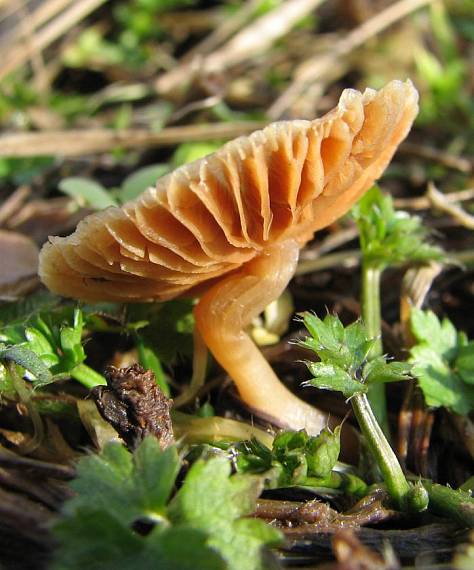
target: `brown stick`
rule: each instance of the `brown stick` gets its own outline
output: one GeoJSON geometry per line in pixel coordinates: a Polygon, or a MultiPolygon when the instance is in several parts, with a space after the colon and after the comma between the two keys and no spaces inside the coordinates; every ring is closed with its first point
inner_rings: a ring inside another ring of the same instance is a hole
{"type": "Polygon", "coordinates": [[[130,129],[117,131],[108,129],[74,130],[22,133],[9,134],[0,136],[0,156],[11,156],[20,157],[46,155],[77,156],[102,152],[107,152],[117,147],[128,148],[138,148],[156,146],[169,146],[185,141],[199,141],[217,139],[231,139],[263,127],[265,123],[254,121],[243,121],[245,122],[205,124],[173,127],[166,128],[157,133],[142,129],[130,129]]]}

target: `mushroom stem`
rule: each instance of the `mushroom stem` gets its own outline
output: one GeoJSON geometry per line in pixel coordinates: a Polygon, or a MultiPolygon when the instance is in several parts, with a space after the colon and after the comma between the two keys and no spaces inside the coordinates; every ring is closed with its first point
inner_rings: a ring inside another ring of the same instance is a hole
{"type": "Polygon", "coordinates": [[[280,381],[266,360],[256,346],[244,331],[245,327],[272,301],[281,294],[294,274],[299,255],[299,244],[292,239],[275,244],[263,252],[236,272],[219,282],[203,295],[195,308],[196,323],[208,347],[216,359],[234,380],[242,400],[252,409],[279,425],[293,429],[306,429],[309,434],[318,434],[327,423],[328,418],[327,414],[302,401],[289,391],[280,381]]]}

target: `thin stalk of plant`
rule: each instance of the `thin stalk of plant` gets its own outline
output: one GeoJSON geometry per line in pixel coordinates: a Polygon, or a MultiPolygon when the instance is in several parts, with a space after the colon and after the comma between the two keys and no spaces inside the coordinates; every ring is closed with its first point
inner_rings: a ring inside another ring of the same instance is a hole
{"type": "MultiPolygon", "coordinates": [[[[353,216],[358,226],[362,260],[362,317],[366,325],[369,337],[375,340],[372,350],[368,355],[368,359],[375,359],[383,354],[381,335],[381,319],[380,284],[382,273],[386,268],[408,263],[425,263],[433,260],[442,261],[445,257],[443,251],[427,243],[428,230],[422,225],[420,218],[395,210],[390,196],[384,195],[378,187],[372,187],[353,209],[353,216]]],[[[368,397],[375,414],[385,433],[389,435],[385,391],[383,383],[369,387],[368,397]]]]}
{"type": "Polygon", "coordinates": [[[354,395],[351,399],[352,407],[360,428],[365,438],[365,440],[373,456],[376,460],[383,477],[387,490],[392,498],[399,508],[403,510],[407,504],[411,491],[411,487],[406,479],[398,460],[376,418],[366,394],[360,393],[354,395]]]}
{"type": "Polygon", "coordinates": [[[370,387],[388,382],[406,380],[411,367],[404,362],[388,361],[380,354],[368,358],[381,339],[371,337],[365,325],[359,320],[345,328],[337,316],[328,315],[322,320],[315,315],[303,313],[303,322],[311,335],[302,342],[303,346],[312,350],[319,356],[320,361],[306,363],[314,378],[307,383],[322,389],[340,391],[351,403],[362,433],[370,451],[379,468],[387,489],[394,503],[400,510],[415,511],[423,510],[427,505],[428,499],[426,491],[421,485],[411,485],[406,478],[396,456],[389,443],[372,409],[368,396],[370,387]]]}
{"type": "Polygon", "coordinates": [[[470,528],[474,528],[474,499],[469,492],[459,489],[455,490],[447,486],[435,483],[429,480],[423,480],[423,485],[428,492],[430,509],[433,513],[452,519],[462,526],[470,528]]]}
{"type": "MultiPolygon", "coordinates": [[[[374,343],[368,355],[369,360],[383,355],[381,318],[380,282],[383,268],[372,263],[364,262],[362,265],[362,285],[361,298],[362,318],[365,324],[369,338],[374,339],[374,343]]],[[[370,385],[368,396],[371,406],[385,434],[389,437],[389,427],[387,413],[385,387],[383,383],[370,385]]]]}

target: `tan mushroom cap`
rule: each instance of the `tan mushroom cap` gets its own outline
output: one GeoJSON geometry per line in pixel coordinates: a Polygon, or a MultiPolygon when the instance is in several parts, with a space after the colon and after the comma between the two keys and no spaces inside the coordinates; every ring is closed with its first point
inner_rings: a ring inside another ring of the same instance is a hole
{"type": "Polygon", "coordinates": [[[158,180],[155,186],[121,208],[113,207],[89,216],[80,222],[75,232],[66,238],[52,237],[41,251],[39,273],[43,282],[55,293],[88,301],[110,300],[118,301],[165,300],[192,293],[196,287],[214,283],[216,278],[238,268],[275,243],[293,238],[303,245],[312,237],[315,231],[328,225],[346,212],[383,172],[399,144],[407,134],[417,112],[417,93],[411,82],[393,81],[377,92],[369,88],[363,93],[349,89],[342,93],[338,106],[323,117],[312,121],[297,120],[274,123],[261,130],[227,143],[221,150],[180,168],[158,180]]]}

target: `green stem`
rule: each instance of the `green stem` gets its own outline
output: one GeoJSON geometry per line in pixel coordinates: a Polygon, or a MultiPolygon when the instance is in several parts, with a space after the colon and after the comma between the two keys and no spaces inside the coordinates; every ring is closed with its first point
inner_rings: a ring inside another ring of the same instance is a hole
{"type": "Polygon", "coordinates": [[[443,485],[434,483],[428,480],[423,480],[423,484],[427,491],[429,496],[429,509],[436,514],[452,519],[462,526],[472,528],[474,527],[474,500],[469,493],[453,489],[443,485]]]}
{"type": "MultiPolygon", "coordinates": [[[[368,333],[368,337],[377,339],[369,354],[369,360],[383,355],[381,319],[380,282],[382,271],[382,267],[367,263],[362,263],[362,317],[368,333]]],[[[368,397],[376,417],[387,437],[390,437],[387,413],[385,387],[382,382],[381,384],[372,384],[369,388],[368,397]]]]}
{"type": "Polygon", "coordinates": [[[99,385],[106,385],[106,381],[104,377],[84,363],[81,363],[74,368],[71,373],[71,377],[78,381],[84,386],[89,389],[99,385]]]}
{"type": "Polygon", "coordinates": [[[351,400],[352,406],[361,430],[366,440],[368,446],[371,452],[376,459],[386,485],[388,491],[390,495],[399,508],[403,510],[407,507],[411,491],[411,487],[407,481],[396,456],[376,419],[366,395],[360,393],[353,396],[351,400]]]}

